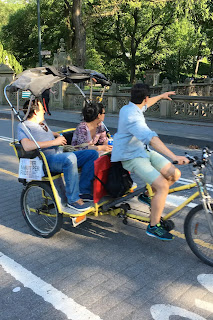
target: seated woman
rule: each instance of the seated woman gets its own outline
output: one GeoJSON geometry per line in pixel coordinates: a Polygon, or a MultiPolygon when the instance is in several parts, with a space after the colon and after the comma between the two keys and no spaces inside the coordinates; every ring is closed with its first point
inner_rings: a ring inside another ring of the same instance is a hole
{"type": "Polygon", "coordinates": [[[84,143],[88,143],[88,145],[84,147],[79,147],[79,149],[89,149],[96,150],[99,152],[109,152],[112,150],[112,146],[108,145],[108,139],[106,133],[105,127],[102,123],[104,119],[105,114],[105,110],[102,103],[91,102],[89,103],[86,102],[86,104],[82,111],[83,116],[84,120],[78,125],[73,135],[72,142],[71,144],[75,147],[84,143]]]}

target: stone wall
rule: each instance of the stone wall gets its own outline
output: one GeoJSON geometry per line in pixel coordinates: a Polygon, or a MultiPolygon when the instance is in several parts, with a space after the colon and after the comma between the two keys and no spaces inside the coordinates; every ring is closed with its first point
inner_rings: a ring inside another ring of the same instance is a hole
{"type": "Polygon", "coordinates": [[[8,103],[7,102],[4,96],[4,89],[6,85],[7,85],[13,80],[14,76],[14,71],[8,66],[10,65],[4,64],[0,64],[0,105],[4,105],[8,103]]]}
{"type": "MultiPolygon", "coordinates": [[[[151,87],[151,92],[153,96],[171,90],[175,90],[177,94],[174,96],[172,101],[164,100],[160,101],[147,110],[147,115],[151,117],[169,118],[191,120],[208,120],[213,121],[213,99],[212,95],[213,87],[212,83],[194,84],[170,84],[166,78],[161,85],[151,87]],[[205,94],[205,96],[199,95],[199,93],[205,94]]],[[[111,87],[109,87],[104,96],[103,103],[106,110],[110,113],[118,113],[120,109],[123,105],[127,104],[130,98],[130,87],[121,87],[114,82],[111,87]]],[[[68,85],[63,96],[63,105],[64,109],[82,110],[84,99],[80,92],[73,85],[68,85]]],[[[101,96],[101,88],[96,88],[93,92],[93,100],[101,96]]],[[[90,90],[83,90],[88,99],[90,96],[90,90]]]]}

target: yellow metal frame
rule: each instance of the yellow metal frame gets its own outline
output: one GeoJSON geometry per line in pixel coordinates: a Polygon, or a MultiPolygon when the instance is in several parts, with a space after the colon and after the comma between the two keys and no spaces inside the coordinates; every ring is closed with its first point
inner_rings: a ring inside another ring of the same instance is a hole
{"type": "MultiPolygon", "coordinates": [[[[87,215],[88,214],[93,214],[97,217],[100,213],[100,215],[106,214],[106,211],[105,213],[99,210],[100,207],[109,202],[109,200],[106,200],[99,203],[95,203],[93,207],[81,213],[73,214],[75,213],[66,212],[63,207],[63,209],[62,209],[54,182],[55,178],[56,179],[63,176],[63,173],[52,176],[51,172],[50,171],[48,163],[44,154],[42,151],[39,151],[45,166],[47,174],[47,177],[43,177],[41,181],[49,182],[50,184],[51,189],[53,193],[54,199],[59,213],[71,218],[79,217],[83,217],[87,215]]],[[[9,144],[12,146],[18,159],[19,159],[16,147],[16,145],[20,142],[16,141],[9,144]]],[[[121,208],[117,208],[115,209],[110,211],[111,214],[116,215],[123,210],[119,209],[121,208]]],[[[58,133],[63,132],[71,131],[76,130],[72,128],[72,129],[63,130],[58,133]]],[[[46,213],[41,211],[40,214],[49,215],[46,213]]],[[[32,208],[29,209],[33,212],[35,210],[32,208]]],[[[129,190],[132,192],[134,188],[133,188],[129,190]]]]}
{"type": "MultiPolygon", "coordinates": [[[[186,200],[173,210],[167,214],[163,217],[163,220],[167,220],[174,215],[192,201],[199,196],[199,191],[196,191],[193,195],[186,199],[186,200]]],[[[197,187],[197,185],[196,183],[192,183],[190,184],[185,185],[178,187],[169,189],[169,194],[176,192],[177,192],[190,189],[197,187]]],[[[130,218],[145,222],[150,222],[150,218],[148,217],[144,217],[128,213],[127,212],[127,216],[130,218]]],[[[150,197],[152,198],[154,195],[153,191],[150,185],[148,184],[147,183],[146,187],[148,191],[150,197]]]]}
{"type": "Polygon", "coordinates": [[[56,132],[60,133],[72,131],[75,131],[75,128],[68,128],[70,129],[66,129],[59,131],[56,132]]]}
{"type": "MultiPolygon", "coordinates": [[[[95,203],[93,207],[79,214],[71,214],[70,212],[66,212],[61,206],[58,196],[56,188],[54,184],[54,180],[64,175],[60,174],[52,176],[45,156],[43,152],[39,151],[45,166],[47,174],[47,177],[43,177],[41,181],[49,181],[53,194],[56,205],[59,212],[60,213],[71,218],[78,217],[82,217],[88,214],[92,214],[96,217],[99,215],[109,214],[115,216],[122,212],[122,208],[109,209],[107,212],[103,212],[100,209],[103,205],[109,202],[109,200],[106,200],[99,203],[95,203]]],[[[166,220],[174,215],[183,208],[189,203],[199,196],[199,192],[197,191],[176,208],[164,216],[163,219],[166,220]]],[[[179,187],[173,188],[169,190],[169,194],[180,191],[191,189],[197,186],[195,182],[190,184],[184,185],[179,187]]],[[[127,217],[138,220],[144,222],[150,222],[150,218],[132,214],[127,212],[127,217]]],[[[148,183],[146,186],[150,196],[152,198],[154,194],[151,187],[148,183]]],[[[19,142],[16,141],[10,144],[13,148],[18,159],[18,155],[15,144],[19,142]]],[[[73,128],[65,130],[59,131],[59,133],[71,131],[76,130],[73,128]]],[[[133,192],[133,188],[128,192],[133,192]]],[[[45,212],[42,214],[46,214],[45,212]]],[[[124,197],[125,200],[125,194],[124,197]]]]}

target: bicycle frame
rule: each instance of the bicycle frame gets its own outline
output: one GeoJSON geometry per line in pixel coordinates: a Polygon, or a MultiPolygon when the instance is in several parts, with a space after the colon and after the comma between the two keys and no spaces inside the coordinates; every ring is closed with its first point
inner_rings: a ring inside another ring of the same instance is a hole
{"type": "MultiPolygon", "coordinates": [[[[186,206],[196,198],[199,196],[199,191],[197,191],[191,196],[187,199],[181,204],[163,217],[163,220],[167,220],[171,217],[173,216],[179,211],[186,206]]],[[[178,187],[170,189],[169,192],[169,194],[180,191],[191,189],[197,187],[197,182],[193,183],[178,187]]],[[[145,222],[149,222],[151,218],[147,217],[143,217],[127,213],[127,216],[131,218],[139,220],[145,222]]],[[[151,187],[148,183],[146,186],[150,196],[151,198],[154,195],[151,187]]]]}
{"type": "MultiPolygon", "coordinates": [[[[195,182],[185,185],[182,186],[169,189],[169,194],[180,191],[192,189],[196,187],[198,190],[178,206],[163,217],[163,220],[167,220],[173,216],[182,209],[195,199],[198,197],[200,197],[206,216],[212,236],[213,236],[213,228],[212,221],[210,221],[210,219],[209,212],[213,212],[211,210],[211,198],[206,188],[205,182],[202,181],[203,177],[204,177],[202,173],[200,173],[200,170],[196,170],[193,172],[195,177],[195,182]]],[[[150,218],[148,217],[143,217],[127,213],[127,216],[134,219],[144,222],[150,222],[150,218]]],[[[151,198],[154,196],[151,186],[147,183],[146,187],[151,198]]]]}

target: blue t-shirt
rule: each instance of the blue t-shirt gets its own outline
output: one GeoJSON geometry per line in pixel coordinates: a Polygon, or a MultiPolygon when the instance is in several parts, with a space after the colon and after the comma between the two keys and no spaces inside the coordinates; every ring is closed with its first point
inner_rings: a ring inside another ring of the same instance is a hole
{"type": "Polygon", "coordinates": [[[138,106],[131,102],[129,104],[124,106],[120,111],[119,116],[118,128],[117,132],[114,136],[113,142],[113,146],[111,158],[111,162],[123,161],[133,159],[138,157],[147,158],[146,147],[154,136],[158,136],[156,132],[152,131],[147,125],[144,117],[144,113],[147,109],[147,106],[144,106],[141,110],[138,106]]]}
{"type": "MultiPolygon", "coordinates": [[[[29,130],[32,135],[36,141],[40,142],[54,140],[55,138],[52,132],[44,120],[43,124],[45,125],[40,125],[37,123],[27,120],[23,122],[29,130]]],[[[20,141],[25,138],[32,140],[29,134],[23,124],[23,123],[19,123],[17,129],[17,137],[19,141],[20,141]]],[[[44,155],[49,155],[53,154],[58,153],[59,147],[57,146],[53,146],[51,147],[42,149],[42,151],[46,154],[44,155]]]]}

